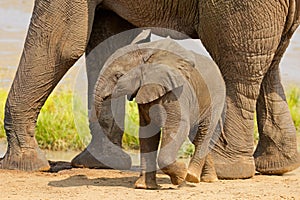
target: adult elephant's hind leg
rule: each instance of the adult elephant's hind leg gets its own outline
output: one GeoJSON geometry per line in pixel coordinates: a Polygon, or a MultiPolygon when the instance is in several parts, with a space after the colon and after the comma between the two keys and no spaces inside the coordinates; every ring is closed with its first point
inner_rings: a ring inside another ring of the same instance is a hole
{"type": "Polygon", "coordinates": [[[30,25],[23,52],[17,72],[7,99],[5,110],[5,127],[8,143],[8,148],[4,157],[0,162],[0,168],[9,169],[15,169],[31,171],[38,170],[46,170],[50,168],[46,158],[39,148],[35,138],[35,128],[37,117],[44,103],[51,92],[65,73],[84,52],[87,42],[90,30],[89,25],[93,18],[95,6],[92,1],[64,1],[55,0],[51,1],[36,1],[30,25]]]}
{"type": "Polygon", "coordinates": [[[254,154],[255,160],[256,170],[265,174],[282,174],[293,170],[300,166],[300,156],[297,150],[297,145],[296,132],[290,112],[287,103],[283,88],[280,81],[279,62],[289,43],[290,38],[294,32],[300,21],[297,23],[293,23],[290,29],[282,37],[281,42],[277,50],[271,66],[264,78],[261,87],[259,97],[257,103],[257,117],[259,133],[259,142],[254,154]]]}
{"type": "Polygon", "coordinates": [[[254,141],[253,137],[254,129],[254,112],[256,108],[256,101],[260,93],[260,87],[264,77],[268,71],[281,40],[282,33],[285,26],[287,14],[286,10],[281,1],[270,1],[266,2],[260,1],[220,1],[213,6],[213,2],[207,1],[207,4],[201,5],[201,12],[200,20],[203,23],[199,32],[203,43],[213,57],[220,69],[225,81],[226,87],[226,98],[227,108],[224,126],[224,131],[212,152],[213,157],[218,177],[227,179],[246,178],[252,177],[255,173],[255,167],[253,154],[254,148],[254,141]],[[213,7],[214,12],[210,12],[213,7]]]}
{"type": "Polygon", "coordinates": [[[259,98],[257,104],[257,115],[259,134],[259,142],[256,150],[254,154],[255,160],[256,170],[265,174],[283,174],[300,166],[300,157],[297,151],[296,131],[289,111],[282,85],[280,84],[279,70],[277,67],[276,69],[270,70],[265,77],[261,87],[259,98]]]}

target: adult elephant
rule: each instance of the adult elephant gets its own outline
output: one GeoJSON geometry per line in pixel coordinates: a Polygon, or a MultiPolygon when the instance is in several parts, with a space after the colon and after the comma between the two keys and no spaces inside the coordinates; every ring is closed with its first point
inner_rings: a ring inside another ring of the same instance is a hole
{"type": "MultiPolygon", "coordinates": [[[[30,25],[19,67],[8,97],[5,109],[5,126],[8,142],[8,150],[1,162],[1,168],[29,170],[38,170],[50,168],[39,148],[34,137],[34,130],[38,114],[45,101],[58,82],[67,71],[84,52],[89,52],[94,46],[110,36],[131,28],[149,26],[173,29],[184,33],[192,38],[200,38],[206,48],[219,67],[224,78],[227,92],[227,114],[224,126],[224,133],[212,152],[218,176],[222,178],[246,178],[254,175],[255,169],[263,173],[272,174],[281,174],[292,170],[299,166],[299,155],[296,148],[296,138],[295,129],[289,112],[279,74],[279,63],[288,45],[290,39],[300,22],[300,0],[272,0],[268,1],[260,0],[245,1],[223,0],[188,0],[184,1],[176,0],[165,1],[159,0],[150,1],[98,0],[80,0],[74,1],[56,0],[50,1],[36,0],[30,25]],[[253,120],[255,108],[257,115],[260,138],[256,151],[253,156],[253,120]],[[96,6],[98,9],[95,16],[96,6]]],[[[79,166],[96,167],[100,165],[92,157],[89,152],[85,151],[73,160],[73,164],[79,166]]],[[[132,38],[128,38],[115,46],[125,45],[132,38]]],[[[91,145],[98,140],[92,140],[91,145]]]]}

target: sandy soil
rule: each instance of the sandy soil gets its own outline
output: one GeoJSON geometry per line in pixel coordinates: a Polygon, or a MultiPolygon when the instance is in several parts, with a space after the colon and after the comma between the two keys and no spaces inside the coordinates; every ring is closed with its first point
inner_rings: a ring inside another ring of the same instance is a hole
{"type": "Polygon", "coordinates": [[[27,172],[0,170],[0,199],[61,199],[107,199],[132,200],[137,199],[154,200],[159,199],[163,200],[170,199],[262,199],[300,199],[300,167],[296,170],[282,176],[273,176],[257,175],[250,179],[242,180],[219,180],[218,182],[212,183],[187,184],[181,187],[171,185],[169,179],[166,175],[158,174],[158,183],[162,186],[162,190],[137,190],[132,187],[139,174],[137,171],[100,170],[94,169],[68,169],[53,173],[43,172],[25,173],[27,172]]]}

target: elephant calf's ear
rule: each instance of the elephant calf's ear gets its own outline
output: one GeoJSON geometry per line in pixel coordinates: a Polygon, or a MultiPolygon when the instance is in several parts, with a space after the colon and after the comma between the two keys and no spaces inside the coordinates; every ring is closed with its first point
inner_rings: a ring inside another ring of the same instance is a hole
{"type": "Polygon", "coordinates": [[[151,102],[163,96],[167,92],[164,87],[158,84],[157,84],[151,83],[153,84],[148,84],[141,86],[137,93],[136,98],[136,102],[139,104],[143,104],[151,102]]]}

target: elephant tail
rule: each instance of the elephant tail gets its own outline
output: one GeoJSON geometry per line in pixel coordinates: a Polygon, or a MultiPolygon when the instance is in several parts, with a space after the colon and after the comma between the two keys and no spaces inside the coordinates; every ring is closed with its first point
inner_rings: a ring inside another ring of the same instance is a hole
{"type": "Polygon", "coordinates": [[[295,24],[298,24],[299,26],[300,22],[300,0],[294,0],[296,1],[295,4],[296,4],[295,7],[295,15],[294,20],[295,24]]]}
{"type": "Polygon", "coordinates": [[[290,0],[290,3],[285,27],[282,37],[284,37],[282,41],[286,38],[288,40],[290,39],[295,31],[298,27],[300,23],[300,0],[290,0]]]}
{"type": "Polygon", "coordinates": [[[285,27],[282,34],[281,39],[271,65],[271,69],[272,68],[275,66],[279,66],[280,58],[282,57],[288,46],[291,38],[294,33],[299,26],[300,24],[300,0],[290,0],[289,3],[290,3],[289,6],[288,15],[287,13],[285,27]]]}

